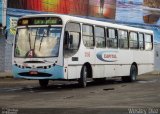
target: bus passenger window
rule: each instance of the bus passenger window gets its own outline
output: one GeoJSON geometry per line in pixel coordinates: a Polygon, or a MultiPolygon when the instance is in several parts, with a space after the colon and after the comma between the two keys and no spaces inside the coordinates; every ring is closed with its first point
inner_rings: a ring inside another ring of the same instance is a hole
{"type": "Polygon", "coordinates": [[[128,47],[128,32],[123,30],[118,30],[118,34],[119,42],[119,48],[123,48],[128,49],[129,45],[128,47]]]}
{"type": "Polygon", "coordinates": [[[139,46],[140,50],[144,50],[144,34],[140,33],[139,34],[139,46]]]}
{"type": "Polygon", "coordinates": [[[152,41],[153,43],[152,36],[153,35],[146,34],[145,35],[145,50],[152,50],[153,46],[152,41]]]}
{"type": "Polygon", "coordinates": [[[104,48],[106,46],[105,35],[105,29],[101,27],[95,27],[95,33],[96,47],[99,48],[104,48]]]}
{"type": "Polygon", "coordinates": [[[130,32],[129,39],[130,37],[130,41],[129,44],[131,49],[138,49],[138,34],[135,32],[130,32]]]}
{"type": "Polygon", "coordinates": [[[82,31],[83,37],[83,42],[85,46],[90,48],[94,47],[94,41],[93,30],[93,26],[89,25],[83,25],[82,31]]]}
{"type": "Polygon", "coordinates": [[[118,48],[118,42],[117,39],[118,41],[116,34],[116,30],[111,28],[109,28],[108,31],[107,43],[107,47],[112,48],[118,48]]]}

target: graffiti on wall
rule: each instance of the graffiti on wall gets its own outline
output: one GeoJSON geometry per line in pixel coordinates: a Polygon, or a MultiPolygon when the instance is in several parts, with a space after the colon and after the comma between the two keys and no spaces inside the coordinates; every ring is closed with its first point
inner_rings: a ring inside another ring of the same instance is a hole
{"type": "Polygon", "coordinates": [[[8,8],[13,8],[17,9],[30,10],[46,12],[51,13],[56,13],[67,14],[76,15],[89,16],[102,17],[106,18],[115,19],[116,7],[116,0],[8,0],[8,8]]]}
{"type": "MultiPolygon", "coordinates": [[[[8,14],[7,18],[8,25],[7,23],[8,27],[11,21],[10,18],[13,17],[17,17],[17,18],[23,15],[29,14],[42,13],[56,13],[74,15],[88,16],[101,18],[105,18],[127,23],[127,24],[134,25],[134,23],[141,24],[154,25],[159,26],[160,24],[160,0],[8,0],[8,14]]],[[[159,39],[160,33],[158,32],[160,28],[156,27],[156,29],[157,30],[153,29],[157,35],[157,41],[160,41],[160,37],[159,39]]]]}

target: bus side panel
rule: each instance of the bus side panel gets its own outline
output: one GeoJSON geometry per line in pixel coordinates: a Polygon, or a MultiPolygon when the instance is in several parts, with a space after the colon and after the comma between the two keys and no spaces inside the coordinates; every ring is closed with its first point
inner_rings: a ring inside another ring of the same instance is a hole
{"type": "Polygon", "coordinates": [[[134,58],[134,62],[138,63],[137,64],[138,70],[138,75],[145,73],[150,72],[154,70],[154,56],[153,52],[155,51],[151,50],[153,51],[138,50],[133,52],[135,53],[133,54],[134,58]]]}
{"type": "Polygon", "coordinates": [[[71,57],[68,58],[64,58],[64,66],[68,68],[67,69],[68,74],[67,72],[68,78],[66,79],[75,79],[80,78],[81,70],[84,64],[87,63],[88,63],[92,66],[95,62],[95,54],[94,49],[88,49],[82,45],[81,45],[77,53],[71,57]]]}
{"type": "Polygon", "coordinates": [[[68,79],[76,79],[80,78],[81,66],[68,66],[68,79]]]}
{"type": "Polygon", "coordinates": [[[112,77],[116,75],[115,72],[115,65],[105,65],[105,76],[108,77],[112,77]]]}
{"type": "Polygon", "coordinates": [[[129,76],[130,72],[130,65],[116,65],[116,69],[115,72],[116,76],[129,76]]]}
{"type": "Polygon", "coordinates": [[[117,65],[111,64],[113,65],[97,65],[94,67],[93,68],[93,78],[99,78],[108,77],[123,76],[128,76],[130,72],[130,65],[117,65]]]}
{"type": "Polygon", "coordinates": [[[105,72],[105,65],[94,65],[96,66],[92,67],[93,71],[93,78],[97,78],[106,77],[104,70],[105,72]]]}

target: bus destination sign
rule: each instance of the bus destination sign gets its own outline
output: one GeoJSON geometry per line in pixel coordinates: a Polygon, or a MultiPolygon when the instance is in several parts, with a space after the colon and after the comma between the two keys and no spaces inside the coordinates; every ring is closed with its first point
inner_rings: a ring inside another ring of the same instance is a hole
{"type": "Polygon", "coordinates": [[[34,25],[62,25],[62,20],[60,18],[56,17],[38,17],[34,18],[32,17],[30,18],[23,18],[18,21],[18,26],[34,25]]]}

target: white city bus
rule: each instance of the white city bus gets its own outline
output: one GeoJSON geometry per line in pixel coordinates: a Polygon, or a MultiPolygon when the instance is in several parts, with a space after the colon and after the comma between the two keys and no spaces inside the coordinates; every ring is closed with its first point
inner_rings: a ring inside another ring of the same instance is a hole
{"type": "Polygon", "coordinates": [[[14,77],[17,78],[34,79],[39,81],[40,86],[45,87],[48,85],[49,80],[78,80],[80,87],[86,87],[87,79],[104,79],[108,77],[122,77],[122,80],[130,82],[136,80],[137,75],[152,71],[154,67],[153,32],[149,30],[132,27],[100,21],[65,15],[55,14],[39,14],[37,15],[30,15],[22,17],[18,21],[17,27],[17,31],[14,42],[13,51],[13,59],[12,63],[14,77]]]}

